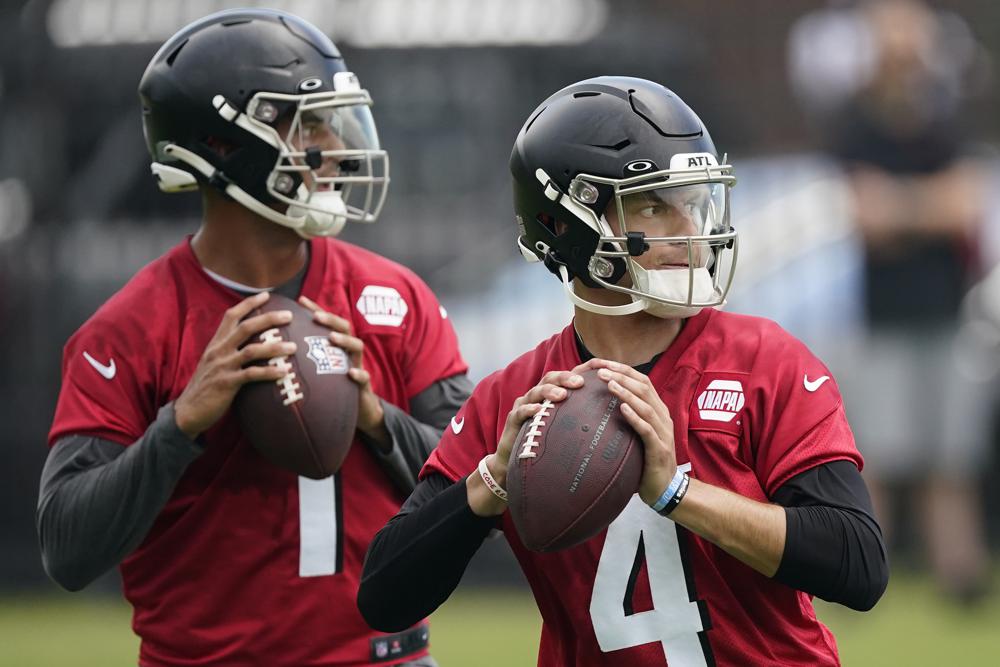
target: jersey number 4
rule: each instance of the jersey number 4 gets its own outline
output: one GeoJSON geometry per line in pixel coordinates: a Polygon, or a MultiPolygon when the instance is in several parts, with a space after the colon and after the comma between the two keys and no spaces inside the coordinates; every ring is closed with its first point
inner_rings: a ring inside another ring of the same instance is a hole
{"type": "Polygon", "coordinates": [[[343,537],[342,507],[340,489],[340,473],[333,476],[318,480],[302,477],[298,477],[299,497],[299,513],[300,543],[299,576],[306,577],[333,575],[342,569],[343,537]]]}
{"type": "Polygon", "coordinates": [[[609,527],[597,571],[590,608],[592,623],[601,651],[608,652],[660,641],[670,667],[703,667],[714,664],[704,633],[705,627],[698,601],[693,601],[687,583],[675,524],[659,516],[635,495],[625,509],[609,527]],[[644,551],[653,609],[629,614],[635,579],[635,573],[640,547],[644,551]]]}

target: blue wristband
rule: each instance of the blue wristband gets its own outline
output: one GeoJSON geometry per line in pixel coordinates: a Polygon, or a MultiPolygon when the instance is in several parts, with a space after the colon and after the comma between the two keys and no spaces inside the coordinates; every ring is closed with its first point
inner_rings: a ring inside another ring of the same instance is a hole
{"type": "Polygon", "coordinates": [[[670,483],[658,500],[651,506],[654,511],[659,512],[664,509],[677,492],[684,478],[684,472],[678,467],[670,483]]]}

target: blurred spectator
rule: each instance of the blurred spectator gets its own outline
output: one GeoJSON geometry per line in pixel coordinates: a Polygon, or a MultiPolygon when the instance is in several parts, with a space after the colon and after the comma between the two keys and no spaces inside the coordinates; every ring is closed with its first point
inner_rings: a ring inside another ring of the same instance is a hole
{"type": "MultiPolygon", "coordinates": [[[[846,169],[854,200],[854,221],[864,246],[867,329],[859,347],[840,373],[850,416],[866,461],[870,485],[883,525],[891,531],[895,512],[886,489],[894,482],[915,482],[915,513],[922,524],[931,566],[943,591],[961,600],[975,600],[985,591],[988,566],[976,475],[987,451],[989,394],[955,363],[959,306],[976,270],[976,235],[984,213],[984,174],[981,166],[964,154],[957,114],[959,96],[953,64],[960,61],[946,35],[954,33],[953,17],[946,23],[918,0],[883,0],[864,3],[855,10],[836,10],[839,27],[852,26],[861,31],[851,42],[864,45],[865,53],[853,62],[856,86],[839,105],[823,99],[833,152],[846,169]]],[[[801,67],[792,66],[793,76],[802,76],[801,67]]]]}

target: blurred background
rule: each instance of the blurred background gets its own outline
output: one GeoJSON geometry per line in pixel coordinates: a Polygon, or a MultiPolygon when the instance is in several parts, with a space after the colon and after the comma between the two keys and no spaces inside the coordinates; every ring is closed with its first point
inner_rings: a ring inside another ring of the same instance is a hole
{"type": "MultiPolygon", "coordinates": [[[[0,350],[0,665],[134,664],[136,645],[114,573],[79,594],[62,593],[42,572],[33,522],[38,480],[59,385],[61,347],[70,334],[135,271],[198,227],[199,198],[159,193],[149,172],[135,91],[140,75],[160,42],[194,18],[234,5],[268,6],[300,14],[330,34],[375,100],[374,115],[393,168],[387,208],[374,226],[349,225],[342,237],[410,266],[434,288],[453,319],[474,379],[480,379],[566,324],[571,311],[556,280],[517,254],[507,169],[510,146],[527,113],[558,88],[591,75],[620,74],[654,79],[675,90],[698,112],[737,171],[733,221],[741,236],[740,260],[728,309],[771,317],[808,343],[832,368],[841,386],[892,553],[893,577],[886,598],[868,615],[817,604],[837,636],[846,665],[995,664],[1000,651],[1000,601],[991,580],[1000,536],[1000,490],[990,482],[1000,471],[1000,271],[1000,163],[996,55],[1000,49],[1000,5],[990,0],[706,3],[694,0],[274,0],[264,3],[213,0],[4,0],[0,5],[0,350]]],[[[439,612],[432,641],[443,665],[534,664],[538,616],[503,542],[485,545],[456,597],[439,612]],[[483,658],[476,639],[498,631],[510,638],[510,654],[483,658]],[[494,618],[477,601],[477,587],[503,588],[494,618]]]]}

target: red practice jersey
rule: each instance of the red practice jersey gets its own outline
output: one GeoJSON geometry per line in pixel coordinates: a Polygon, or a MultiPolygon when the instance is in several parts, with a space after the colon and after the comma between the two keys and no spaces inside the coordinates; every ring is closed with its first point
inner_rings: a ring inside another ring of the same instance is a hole
{"type": "MultiPolygon", "coordinates": [[[[300,478],[267,462],[248,444],[232,410],[201,437],[206,451],[189,466],[143,543],[120,564],[125,594],[134,608],[133,627],[142,640],[139,662],[145,666],[242,665],[313,666],[369,664],[370,640],[376,636],[357,611],[356,598],[362,562],[371,538],[397,511],[403,499],[363,443],[356,441],[338,474],[323,481],[300,478]]],[[[141,271],[87,321],[65,346],[62,387],[49,443],[72,433],[95,436],[127,445],[139,439],[154,419],[159,407],[176,398],[186,386],[225,311],[245,297],[207,276],[186,240],[141,271]]],[[[337,240],[318,239],[311,242],[311,259],[301,292],[327,310],[348,319],[365,345],[364,359],[375,393],[407,411],[410,399],[440,379],[466,371],[452,326],[430,289],[412,272],[378,255],[337,240]]]]}
{"type": "MultiPolygon", "coordinates": [[[[538,662],[540,666],[597,666],[688,667],[709,665],[820,666],[839,664],[834,637],[815,617],[810,596],[759,574],[718,547],[655,513],[635,495],[620,516],[602,533],[571,549],[546,554],[528,551],[520,541],[508,513],[503,516],[503,529],[533,589],[543,620],[538,662]]],[[[764,503],[788,479],[817,465],[840,459],[862,463],[844,414],[840,394],[826,367],[795,339],[771,321],[707,309],[686,322],[675,342],[662,354],[648,376],[674,419],[677,461],[694,478],[764,503]]],[[[471,473],[484,455],[495,450],[511,405],[548,371],[571,369],[580,363],[572,325],[482,382],[455,418],[462,430],[448,429],[421,474],[438,472],[455,481],[471,473]]]]}

